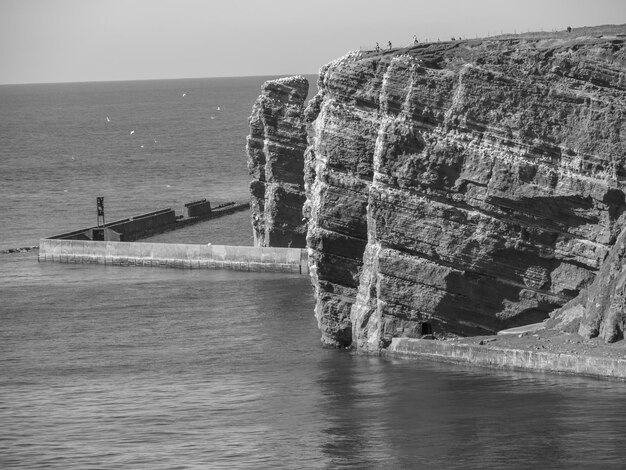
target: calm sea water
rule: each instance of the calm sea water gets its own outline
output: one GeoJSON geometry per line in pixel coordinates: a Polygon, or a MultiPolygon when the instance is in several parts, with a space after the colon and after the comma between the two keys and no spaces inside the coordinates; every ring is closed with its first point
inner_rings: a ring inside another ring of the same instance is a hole
{"type": "MultiPolygon", "coordinates": [[[[0,255],[0,468],[108,469],[235,468],[623,468],[626,457],[626,385],[619,382],[474,369],[436,363],[381,359],[321,348],[313,310],[314,301],[308,279],[291,275],[48,264],[38,264],[34,254],[0,255]]],[[[95,195],[104,195],[108,219],[169,206],[179,209],[183,203],[203,196],[217,202],[247,199],[248,178],[244,153],[248,114],[265,78],[240,78],[0,87],[0,248],[35,245],[39,237],[95,223],[95,195]]],[[[251,244],[248,214],[240,214],[156,237],[153,241],[251,244]]]]}

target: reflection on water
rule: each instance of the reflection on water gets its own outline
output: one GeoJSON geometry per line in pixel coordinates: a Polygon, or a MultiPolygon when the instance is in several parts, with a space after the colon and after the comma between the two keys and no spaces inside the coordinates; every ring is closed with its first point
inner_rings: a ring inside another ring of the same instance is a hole
{"type": "Polygon", "coordinates": [[[324,373],[318,381],[327,424],[324,429],[327,439],[322,448],[331,468],[601,468],[621,468],[626,445],[626,410],[618,404],[624,392],[624,383],[570,377],[496,371],[435,363],[394,360],[339,354],[322,361],[324,373]]]}

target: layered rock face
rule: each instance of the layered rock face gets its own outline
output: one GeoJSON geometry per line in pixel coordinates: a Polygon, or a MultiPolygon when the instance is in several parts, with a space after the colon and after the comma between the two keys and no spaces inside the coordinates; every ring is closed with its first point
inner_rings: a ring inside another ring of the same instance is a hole
{"type": "Polygon", "coordinates": [[[306,224],[302,216],[302,209],[305,199],[303,173],[304,153],[307,144],[305,123],[303,117],[304,103],[308,93],[308,82],[302,75],[264,82],[262,93],[254,104],[250,121],[250,134],[247,140],[248,168],[253,179],[250,185],[253,233],[256,246],[304,247],[306,243],[306,224]]]}
{"type": "Polygon", "coordinates": [[[563,37],[498,39],[427,44],[383,53],[353,53],[326,66],[320,71],[319,92],[305,112],[310,141],[305,157],[306,215],[309,221],[307,238],[312,279],[317,298],[316,311],[324,342],[338,346],[354,345],[364,351],[379,351],[398,335],[407,337],[486,334],[505,328],[543,320],[591,282],[624,225],[624,199],[626,116],[626,51],[622,37],[563,37]]]}

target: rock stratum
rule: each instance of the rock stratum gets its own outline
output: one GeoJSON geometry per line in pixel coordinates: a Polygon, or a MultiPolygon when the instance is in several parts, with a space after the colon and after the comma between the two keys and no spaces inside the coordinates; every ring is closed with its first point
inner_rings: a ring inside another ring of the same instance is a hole
{"type": "Polygon", "coordinates": [[[325,344],[356,347],[363,352],[377,352],[389,345],[393,337],[438,337],[487,335],[506,328],[542,321],[550,316],[553,327],[576,329],[590,338],[602,334],[607,342],[624,336],[623,302],[614,301],[616,291],[624,298],[624,277],[616,261],[607,269],[604,260],[623,259],[622,251],[606,258],[625,225],[626,52],[622,25],[607,33],[535,35],[422,44],[385,52],[354,52],[321,68],[317,93],[302,116],[309,136],[304,158],[305,215],[311,277],[317,299],[316,314],[325,344]],[[611,286],[599,277],[611,272],[611,286]],[[583,308],[587,303],[598,304],[594,311],[583,308]]]}
{"type": "Polygon", "coordinates": [[[250,131],[247,142],[248,168],[253,179],[250,185],[253,233],[255,246],[294,247],[304,248],[306,244],[306,224],[302,216],[302,209],[305,199],[303,172],[304,153],[307,143],[305,122],[303,118],[303,110],[309,87],[308,81],[302,75],[264,82],[261,94],[253,106],[253,111],[249,121],[250,131]]]}

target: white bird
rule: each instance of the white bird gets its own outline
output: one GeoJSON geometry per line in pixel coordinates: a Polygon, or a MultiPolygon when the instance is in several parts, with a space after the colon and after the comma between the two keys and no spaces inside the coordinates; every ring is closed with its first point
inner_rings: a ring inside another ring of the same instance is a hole
{"type": "Polygon", "coordinates": [[[108,116],[106,118],[107,123],[111,121],[110,120],[108,116]]]}
{"type": "Polygon", "coordinates": [[[217,109],[219,112],[221,110],[220,106],[218,106],[217,109]]]}
{"type": "Polygon", "coordinates": [[[214,116],[210,116],[210,120],[211,118],[212,120],[216,118],[214,116]]]}
{"type": "Polygon", "coordinates": [[[183,92],[182,97],[185,97],[186,95],[186,93],[184,93],[183,92]]]}
{"type": "Polygon", "coordinates": [[[130,135],[132,135],[136,132],[133,130],[132,130],[130,131],[130,135]]]}

